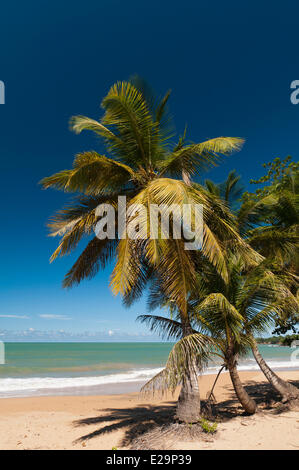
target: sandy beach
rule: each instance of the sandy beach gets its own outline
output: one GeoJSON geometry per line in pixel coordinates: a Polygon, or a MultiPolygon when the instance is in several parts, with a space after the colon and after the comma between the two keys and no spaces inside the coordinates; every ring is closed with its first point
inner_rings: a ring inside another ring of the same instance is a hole
{"type": "MultiPolygon", "coordinates": [[[[160,397],[143,397],[136,392],[121,395],[37,397],[0,399],[0,449],[76,449],[80,450],[91,449],[133,449],[136,437],[142,435],[155,427],[168,421],[173,415],[177,394],[160,397]]],[[[159,440],[155,447],[159,449],[174,449],[178,450],[195,449],[299,449],[299,410],[289,410],[280,404],[260,372],[241,372],[240,376],[248,391],[258,402],[258,413],[253,416],[244,416],[241,408],[237,402],[227,373],[221,374],[215,392],[218,427],[216,435],[204,435],[202,439],[195,438],[173,442],[167,438],[159,440]]],[[[215,375],[206,375],[199,378],[202,398],[204,400],[214,380],[215,375]]],[[[292,381],[299,387],[299,371],[278,373],[284,378],[292,381]]]]}

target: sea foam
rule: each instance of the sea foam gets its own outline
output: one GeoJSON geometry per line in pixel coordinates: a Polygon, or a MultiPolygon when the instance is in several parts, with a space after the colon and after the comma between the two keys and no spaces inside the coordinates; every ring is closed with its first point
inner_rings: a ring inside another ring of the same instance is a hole
{"type": "MultiPolygon", "coordinates": [[[[76,377],[37,377],[15,378],[4,378],[0,380],[0,397],[3,398],[7,397],[47,395],[63,394],[63,390],[68,391],[67,396],[72,393],[80,395],[83,390],[95,389],[100,386],[100,391],[109,386],[120,384],[122,388],[116,388],[117,393],[123,393],[125,384],[132,384],[136,383],[136,390],[138,390],[137,383],[141,384],[145,383],[163,369],[159,368],[153,368],[151,369],[142,369],[134,370],[124,373],[117,373],[108,375],[76,377]]],[[[268,365],[274,370],[299,370],[299,361],[273,361],[269,360],[268,365]]],[[[243,371],[260,370],[254,359],[250,359],[245,362],[238,365],[238,370],[243,371]]],[[[204,371],[204,375],[217,373],[221,366],[215,364],[210,366],[204,371]]]]}

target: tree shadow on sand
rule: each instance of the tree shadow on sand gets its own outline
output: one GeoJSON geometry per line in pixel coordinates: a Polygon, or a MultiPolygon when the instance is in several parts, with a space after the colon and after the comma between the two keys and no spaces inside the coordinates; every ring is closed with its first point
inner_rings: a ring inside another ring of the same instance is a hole
{"type": "MultiPolygon", "coordinates": [[[[268,382],[263,382],[257,383],[253,381],[247,381],[244,387],[247,392],[256,402],[258,406],[257,412],[268,411],[277,415],[290,409],[290,405],[288,403],[284,404],[281,401],[281,397],[272,387],[268,382]]],[[[212,415],[222,421],[226,421],[237,417],[241,415],[246,416],[246,414],[237,400],[231,385],[227,385],[225,388],[231,393],[231,397],[224,401],[218,403],[214,403],[212,407],[212,415]]],[[[295,386],[299,389],[299,381],[290,381],[295,386]]]]}
{"type": "Polygon", "coordinates": [[[98,429],[82,436],[74,442],[82,442],[117,430],[124,429],[125,434],[120,446],[127,446],[143,434],[157,427],[161,427],[174,421],[175,407],[175,402],[168,402],[164,405],[140,405],[133,408],[110,408],[99,410],[102,414],[99,416],[91,417],[78,420],[72,424],[77,427],[92,425],[105,425],[98,429]]]}
{"type": "MultiPolygon", "coordinates": [[[[118,446],[136,448],[136,444],[150,439],[146,436],[155,436],[155,441],[157,441],[157,435],[161,437],[158,441],[160,450],[164,449],[163,438],[168,441],[178,439],[178,435],[185,438],[199,437],[200,427],[185,425],[179,425],[175,422],[175,415],[176,401],[169,401],[159,405],[144,404],[128,408],[108,408],[99,410],[100,416],[83,418],[74,422],[74,426],[78,427],[95,425],[99,425],[99,428],[83,435],[74,442],[77,443],[99,437],[111,432],[124,429],[124,437],[118,446]],[[180,426],[180,430],[176,427],[180,426]]],[[[282,405],[280,396],[272,388],[268,382],[257,383],[253,381],[249,381],[245,384],[245,388],[249,394],[256,402],[258,406],[258,412],[267,412],[275,414],[279,414],[288,410],[288,405],[282,405]]],[[[202,407],[203,415],[210,419],[220,422],[226,422],[232,419],[242,416],[246,416],[236,397],[232,385],[225,386],[230,395],[227,400],[213,403],[210,407],[206,400],[202,400],[202,407]]],[[[292,381],[291,383],[299,388],[299,381],[292,381]]],[[[205,441],[205,435],[201,437],[205,441]]],[[[143,448],[151,448],[149,445],[143,448]]]]}

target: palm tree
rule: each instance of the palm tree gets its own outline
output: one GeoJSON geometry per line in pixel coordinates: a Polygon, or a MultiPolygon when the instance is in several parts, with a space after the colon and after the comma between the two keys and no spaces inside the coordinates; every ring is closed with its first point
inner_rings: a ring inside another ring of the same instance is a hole
{"type": "MultiPolygon", "coordinates": [[[[258,226],[247,225],[246,237],[251,246],[265,257],[267,266],[275,273],[283,279],[290,292],[289,298],[298,299],[298,284],[299,256],[298,252],[299,236],[299,221],[298,200],[299,178],[298,165],[294,165],[274,180],[273,184],[266,187],[263,191],[245,198],[238,217],[245,228],[248,221],[253,220],[258,226]]],[[[298,389],[282,379],[270,368],[261,355],[254,341],[252,348],[254,356],[262,371],[275,390],[281,395],[284,402],[299,398],[298,389]]],[[[290,310],[286,304],[276,317],[276,325],[288,330],[288,325],[298,322],[299,314],[295,304],[290,310]]],[[[270,166],[269,174],[278,172],[277,165],[281,165],[280,161],[275,161],[270,166]]]]}
{"type": "MultiPolygon", "coordinates": [[[[103,139],[110,157],[91,151],[78,154],[74,160],[73,169],[64,170],[40,181],[44,188],[53,188],[67,192],[79,194],[71,204],[60,211],[53,217],[50,224],[51,236],[60,236],[62,240],[52,256],[52,262],[57,256],[67,254],[76,248],[83,235],[91,235],[98,219],[95,213],[97,206],[102,203],[109,203],[117,208],[118,195],[126,196],[128,204],[143,203],[147,208],[150,203],[167,204],[189,202],[205,204],[205,221],[213,216],[211,209],[215,211],[215,204],[204,190],[192,188],[170,177],[184,175],[186,177],[217,164],[222,156],[239,150],[243,142],[241,138],[221,137],[212,139],[202,143],[185,145],[184,139],[180,138],[178,144],[171,149],[169,144],[170,138],[163,130],[162,123],[169,92],[154,109],[150,108],[142,93],[127,81],[113,85],[102,103],[105,113],[100,122],[83,116],[78,116],[71,119],[71,129],[78,133],[85,129],[92,130],[103,139]]],[[[128,239],[120,239],[117,243],[110,239],[100,240],[94,237],[65,277],[64,286],[69,287],[85,278],[92,276],[113,257],[118,245],[118,263],[112,279],[112,284],[116,291],[124,292],[130,279],[125,265],[130,262],[130,246],[136,245],[128,239]]],[[[204,237],[202,249],[206,256],[225,276],[225,260],[216,235],[204,223],[204,237]]],[[[218,217],[213,217],[214,225],[218,223],[218,230],[229,235],[245,250],[246,246],[233,229],[228,211],[218,204],[218,217]]],[[[155,261],[158,254],[158,242],[152,240],[148,242],[148,257],[155,261]]]]}
{"type": "Polygon", "coordinates": [[[170,353],[164,369],[151,379],[146,385],[142,387],[142,392],[152,392],[170,390],[174,392],[177,386],[181,385],[181,390],[178,399],[176,409],[176,417],[180,422],[191,423],[198,422],[201,417],[201,404],[198,377],[199,373],[206,367],[214,345],[213,339],[211,337],[194,330],[191,324],[190,312],[192,308],[192,304],[188,293],[187,308],[187,316],[182,314],[176,302],[170,298],[165,287],[165,277],[163,271],[157,272],[157,270],[150,280],[148,300],[148,307],[151,311],[157,308],[163,308],[169,313],[169,317],[153,315],[141,315],[136,319],[148,325],[152,331],[157,333],[164,339],[168,339],[176,341],[170,353]]]}
{"type": "MultiPolygon", "coordinates": [[[[240,314],[242,318],[243,330],[242,334],[246,338],[256,360],[262,371],[271,384],[282,396],[284,401],[288,401],[292,399],[298,399],[299,395],[299,390],[289,383],[284,381],[274,373],[266,363],[259,352],[254,337],[256,334],[261,332],[273,325],[277,317],[288,316],[290,312],[299,311],[298,305],[298,301],[288,288],[288,284],[293,283],[293,278],[289,275],[289,281],[286,280],[286,274],[283,279],[268,269],[264,261],[257,267],[253,268],[250,272],[243,271],[241,264],[233,262],[231,270],[230,284],[228,289],[223,289],[220,296],[217,294],[212,294],[203,300],[202,304],[198,306],[198,311],[204,307],[212,319],[215,314],[217,319],[217,308],[221,309],[221,303],[233,312],[233,308],[235,308],[235,314],[240,314]],[[225,300],[221,295],[225,295],[225,300]]],[[[207,318],[208,324],[213,324],[208,316],[207,318]]],[[[224,282],[216,275],[219,279],[219,285],[224,282]]],[[[226,339],[230,336],[228,332],[226,339]]]]}
{"type": "Polygon", "coordinates": [[[237,369],[237,365],[238,357],[246,354],[250,345],[250,341],[243,328],[243,318],[238,299],[242,291],[243,283],[243,274],[245,269],[242,258],[233,256],[228,252],[228,266],[229,278],[228,282],[224,282],[211,265],[205,264],[204,268],[199,273],[198,278],[199,288],[197,289],[196,300],[193,310],[193,326],[201,331],[211,335],[216,342],[218,353],[223,360],[224,364],[230,375],[235,392],[240,402],[246,413],[251,414],[255,413],[256,409],[256,404],[253,399],[249,396],[242,384],[237,369]]]}
{"type": "MultiPolygon", "coordinates": [[[[299,392],[298,388],[280,378],[269,366],[263,358],[259,351],[256,341],[254,339],[254,335],[262,331],[265,326],[270,326],[277,322],[277,318],[283,322],[292,315],[297,315],[298,319],[299,309],[298,298],[292,292],[296,283],[292,274],[288,273],[281,275],[281,271],[274,273],[266,268],[264,262],[262,265],[253,271],[254,275],[250,289],[253,293],[257,290],[263,298],[263,309],[255,313],[255,317],[251,318],[245,315],[245,326],[247,334],[251,336],[251,349],[256,360],[261,370],[271,385],[282,396],[282,402],[287,402],[299,399],[299,392]],[[258,276],[255,274],[258,269],[260,272],[258,276]]],[[[248,291],[247,295],[251,295],[248,291]]]]}
{"type": "MultiPolygon", "coordinates": [[[[57,256],[68,254],[75,249],[84,235],[91,236],[98,220],[96,209],[99,204],[106,203],[113,206],[118,217],[118,196],[126,196],[128,208],[141,203],[146,209],[146,215],[150,217],[150,205],[155,204],[162,206],[189,204],[204,204],[203,239],[201,251],[223,278],[228,278],[223,240],[229,239],[233,249],[238,249],[249,264],[256,263],[256,257],[236,232],[231,215],[221,201],[217,201],[203,188],[194,188],[189,184],[191,176],[217,164],[222,156],[239,150],[243,142],[241,138],[219,137],[204,142],[186,144],[184,135],[173,147],[170,143],[170,137],[163,124],[169,93],[155,106],[147,101],[144,93],[129,82],[119,82],[112,86],[102,103],[105,114],[100,121],[83,116],[71,118],[71,129],[77,133],[86,130],[91,130],[101,137],[110,157],[91,151],[76,155],[72,169],[62,171],[42,180],[42,186],[77,194],[74,201],[55,215],[49,224],[52,236],[61,236],[61,241],[51,258],[52,262],[57,256]],[[184,181],[173,179],[183,175],[184,181]]],[[[111,279],[111,287],[114,294],[120,294],[131,301],[141,296],[147,281],[155,270],[166,273],[165,289],[178,306],[184,327],[184,335],[189,336],[189,323],[187,311],[187,298],[195,279],[195,255],[185,250],[183,240],[152,239],[148,236],[148,217],[138,218],[141,239],[132,240],[116,225],[116,239],[99,239],[94,235],[65,277],[63,285],[69,287],[95,275],[99,270],[116,259],[111,279]]],[[[131,213],[128,224],[135,218],[131,213]]]]}
{"type": "Polygon", "coordinates": [[[164,369],[143,386],[141,391],[145,393],[150,392],[154,393],[159,390],[163,392],[168,389],[174,392],[177,387],[181,385],[181,390],[178,399],[176,409],[176,417],[179,422],[190,423],[198,422],[201,418],[201,406],[198,376],[204,369],[207,365],[214,343],[212,338],[204,334],[197,332],[190,328],[187,337],[180,319],[180,315],[177,316],[176,320],[165,317],[150,315],[140,315],[138,319],[149,324],[151,329],[156,331],[162,336],[177,340],[170,353],[164,369]]]}
{"type": "MultiPolygon", "coordinates": [[[[283,290],[284,282],[288,295],[288,299],[282,310],[282,299],[278,299],[280,307],[274,320],[276,324],[283,325],[288,324],[288,319],[292,318],[294,322],[298,321],[298,310],[296,302],[296,295],[298,298],[298,279],[297,275],[299,266],[298,243],[298,223],[299,219],[298,207],[299,172],[296,164],[291,171],[286,172],[280,180],[276,179],[272,186],[265,188],[262,192],[243,198],[243,203],[237,212],[237,217],[239,229],[251,246],[267,259],[260,267],[260,278],[264,269],[264,280],[280,279],[279,291],[283,290]],[[271,271],[271,277],[267,276],[271,271]],[[279,277],[273,278],[273,274],[279,277]]],[[[264,374],[273,387],[282,397],[283,401],[297,399],[299,394],[298,389],[280,378],[268,365],[259,351],[256,343],[252,335],[251,349],[258,364],[264,374]]],[[[225,183],[221,186],[207,180],[206,185],[209,191],[228,202],[234,200],[233,193],[231,199],[229,189],[235,187],[231,182],[237,184],[239,179],[234,174],[230,173],[225,183]]],[[[270,176],[276,167],[277,163],[271,165],[270,176]]],[[[269,300],[269,305],[273,304],[273,298],[269,300]]],[[[237,192],[239,197],[241,193],[237,192]]]]}

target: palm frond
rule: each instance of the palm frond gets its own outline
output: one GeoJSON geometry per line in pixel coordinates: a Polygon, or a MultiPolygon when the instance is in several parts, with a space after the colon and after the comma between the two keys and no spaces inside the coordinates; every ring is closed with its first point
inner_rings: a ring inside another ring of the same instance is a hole
{"type": "Polygon", "coordinates": [[[123,164],[92,151],[93,152],[86,152],[77,155],[74,161],[74,168],[71,170],[65,170],[45,178],[40,182],[46,190],[50,187],[68,192],[78,192],[96,195],[102,193],[103,191],[119,189],[121,187],[125,188],[133,179],[138,179],[138,175],[127,165],[123,164]]]}
{"type": "Polygon", "coordinates": [[[72,267],[65,276],[63,283],[63,287],[71,287],[75,284],[79,284],[84,279],[90,279],[96,275],[99,270],[105,268],[107,265],[113,258],[115,254],[116,245],[116,241],[108,239],[100,240],[95,236],[88,244],[72,267]]]}
{"type": "Polygon", "coordinates": [[[99,204],[106,203],[116,206],[117,202],[117,198],[116,195],[110,194],[105,196],[89,197],[78,197],[66,207],[54,215],[48,225],[50,229],[50,236],[61,236],[62,238],[60,244],[51,257],[51,262],[59,256],[62,256],[69,253],[76,248],[79,242],[84,235],[89,235],[94,231],[98,218],[96,214],[96,209],[99,204]]]}
{"type": "Polygon", "coordinates": [[[80,134],[83,130],[88,130],[92,131],[110,141],[111,140],[119,145],[123,146],[124,144],[118,136],[117,136],[110,130],[98,121],[85,116],[79,116],[73,116],[70,120],[70,129],[76,133],[76,134],[80,134]]]}
{"type": "Polygon", "coordinates": [[[181,338],[183,334],[181,322],[170,319],[165,317],[153,315],[139,315],[136,320],[149,326],[150,331],[157,333],[164,339],[172,339],[177,340],[181,338]]]}
{"type": "Polygon", "coordinates": [[[243,144],[244,140],[240,138],[230,137],[219,137],[197,144],[192,144],[175,151],[161,164],[161,175],[165,174],[178,177],[184,173],[192,175],[196,172],[205,171],[209,168],[218,164],[223,156],[227,156],[236,151],[240,150],[243,144]]]}
{"type": "Polygon", "coordinates": [[[171,90],[169,90],[160,102],[156,110],[156,122],[161,123],[162,120],[165,115],[166,111],[167,104],[171,93],[171,90]]]}
{"type": "Polygon", "coordinates": [[[162,371],[149,381],[146,385],[142,387],[141,392],[145,393],[170,390],[174,392],[176,387],[182,383],[192,373],[197,373],[205,368],[214,343],[212,339],[204,335],[198,333],[194,333],[183,338],[175,344],[170,353],[165,367],[162,371]]]}
{"type": "Polygon", "coordinates": [[[232,333],[235,342],[240,343],[240,336],[243,326],[243,317],[222,293],[211,293],[197,306],[196,311],[198,313],[200,322],[206,317],[211,330],[215,333],[224,331],[229,342],[231,334],[232,333]]]}
{"type": "Polygon", "coordinates": [[[115,128],[121,140],[126,142],[126,148],[127,154],[124,158],[133,165],[148,166],[150,163],[151,152],[154,152],[158,141],[158,127],[154,125],[153,120],[146,101],[141,93],[129,82],[118,82],[110,88],[108,93],[102,102],[102,106],[105,110],[105,114],[102,120],[102,124],[115,128]]]}

